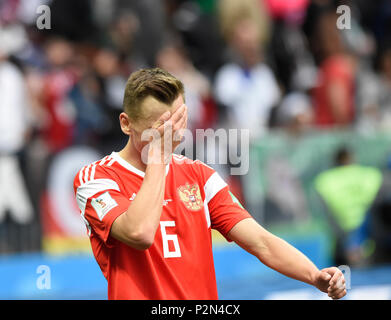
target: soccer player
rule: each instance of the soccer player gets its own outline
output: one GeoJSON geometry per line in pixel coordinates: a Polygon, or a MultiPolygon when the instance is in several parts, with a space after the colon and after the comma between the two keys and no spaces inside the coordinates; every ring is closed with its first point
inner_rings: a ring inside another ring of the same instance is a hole
{"type": "Polygon", "coordinates": [[[212,251],[211,228],[218,230],[228,241],[233,241],[259,259],[262,263],[287,276],[313,285],[334,299],[339,299],[346,294],[344,276],[338,268],[333,267],[320,270],[303,254],[283,240],[268,232],[253,219],[250,214],[233,200],[228,187],[219,174],[203,163],[172,154],[179,143],[177,137],[187,126],[187,109],[184,103],[184,87],[180,81],[162,69],[143,69],[132,74],[127,83],[124,96],[124,111],[120,116],[121,129],[129,138],[127,145],[119,152],[115,152],[82,168],[75,177],[74,186],[77,202],[91,242],[93,253],[108,283],[108,299],[218,299],[212,251]],[[144,142],[143,131],[153,128],[159,134],[144,142]],[[172,135],[164,134],[171,129],[172,135]]]}

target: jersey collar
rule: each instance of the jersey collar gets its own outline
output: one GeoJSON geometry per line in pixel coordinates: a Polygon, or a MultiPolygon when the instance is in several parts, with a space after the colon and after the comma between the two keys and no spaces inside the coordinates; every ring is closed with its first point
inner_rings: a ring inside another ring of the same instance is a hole
{"type": "MultiPolygon", "coordinates": [[[[116,152],[112,152],[111,157],[122,166],[128,170],[134,173],[139,176],[143,177],[144,179],[146,173],[138,169],[132,165],[124,159],[116,152]]],[[[168,173],[170,168],[170,164],[167,164],[166,167],[166,177],[168,173]]]]}

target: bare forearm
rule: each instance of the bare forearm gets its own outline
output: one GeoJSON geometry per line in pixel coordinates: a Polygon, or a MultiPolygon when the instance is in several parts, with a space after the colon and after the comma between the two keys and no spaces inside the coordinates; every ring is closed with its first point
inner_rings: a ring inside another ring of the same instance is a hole
{"type": "Polygon", "coordinates": [[[313,285],[323,292],[325,292],[334,299],[338,299],[342,297],[346,294],[344,283],[343,274],[335,267],[318,270],[316,266],[303,254],[285,241],[269,232],[262,227],[252,218],[247,218],[237,223],[228,234],[228,238],[234,241],[248,252],[254,255],[263,263],[269,267],[287,276],[307,283],[313,285]]]}
{"type": "Polygon", "coordinates": [[[135,236],[143,237],[147,236],[153,239],[159,224],[164,199],[165,181],[165,164],[152,164],[147,166],[147,167],[143,183],[135,198],[130,205],[124,217],[126,224],[129,228],[129,233],[135,236]]]}
{"type": "Polygon", "coordinates": [[[243,220],[235,225],[229,233],[228,237],[233,240],[244,249],[258,258],[263,263],[269,267],[287,276],[307,283],[312,284],[318,271],[316,267],[306,256],[282,239],[272,234],[259,225],[254,219],[249,218],[243,220]]]}
{"type": "Polygon", "coordinates": [[[319,271],[317,267],[302,253],[284,240],[271,234],[263,239],[263,243],[254,253],[261,262],[273,269],[287,276],[313,285],[316,275],[319,271]]]}
{"type": "Polygon", "coordinates": [[[155,165],[147,170],[142,185],[137,194],[136,198],[132,201],[127,210],[116,219],[113,223],[110,232],[111,236],[120,241],[136,249],[141,250],[147,249],[152,245],[160,219],[163,203],[165,180],[165,166],[155,165]]]}

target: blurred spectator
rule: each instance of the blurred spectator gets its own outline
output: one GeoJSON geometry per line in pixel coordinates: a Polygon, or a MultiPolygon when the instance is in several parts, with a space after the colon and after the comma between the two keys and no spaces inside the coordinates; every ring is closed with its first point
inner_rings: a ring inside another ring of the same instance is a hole
{"type": "Polygon", "coordinates": [[[116,53],[121,60],[125,60],[131,64],[138,64],[141,66],[146,64],[146,61],[140,57],[140,52],[137,51],[137,47],[135,41],[136,36],[140,29],[140,22],[137,16],[131,11],[125,11],[120,13],[118,17],[109,27],[109,35],[110,39],[113,44],[113,48],[116,53]]]}
{"type": "Polygon", "coordinates": [[[309,47],[314,57],[316,63],[319,64],[321,56],[319,44],[319,40],[317,35],[318,29],[319,20],[322,15],[332,10],[336,11],[333,5],[334,0],[313,0],[309,2],[306,12],[304,20],[302,25],[302,29],[307,38],[309,43],[309,47]]]}
{"type": "Polygon", "coordinates": [[[51,14],[51,20],[56,23],[52,23],[52,27],[49,31],[49,34],[64,38],[70,41],[85,42],[91,42],[96,39],[99,35],[97,27],[94,21],[93,22],[92,9],[93,1],[89,0],[69,0],[65,1],[61,0],[52,0],[50,4],[51,14]]]}
{"type": "Polygon", "coordinates": [[[316,79],[316,68],[314,59],[310,50],[308,40],[301,28],[306,14],[306,10],[309,1],[305,0],[282,1],[276,0],[267,0],[266,2],[273,19],[273,26],[269,52],[273,63],[273,67],[285,93],[288,93],[294,90],[306,91],[312,88],[316,79]]]}
{"type": "MultiPolygon", "coordinates": [[[[240,16],[237,16],[231,23],[230,33],[226,35],[227,42],[232,50],[233,56],[232,61],[224,65],[217,73],[215,83],[215,92],[217,101],[227,108],[228,120],[228,127],[235,128],[245,128],[250,130],[251,137],[254,138],[265,132],[267,128],[271,110],[279,101],[281,93],[277,82],[271,69],[263,61],[262,36],[257,22],[248,11],[243,9],[240,16]]],[[[254,7],[247,7],[248,10],[254,10],[254,7]]]]}
{"type": "Polygon", "coordinates": [[[335,155],[335,167],[327,170],[319,174],[315,179],[315,188],[325,205],[328,218],[336,240],[335,259],[337,264],[358,265],[364,261],[364,247],[365,243],[368,239],[368,210],[372,204],[378,192],[382,182],[382,175],[379,169],[372,167],[363,166],[355,163],[351,152],[345,148],[340,148],[335,155]]]}
{"type": "Polygon", "coordinates": [[[95,0],[96,3],[100,3],[102,7],[101,11],[106,12],[110,1],[112,8],[112,14],[109,26],[101,26],[101,30],[103,34],[109,29],[110,37],[112,41],[117,47],[119,54],[126,53],[127,55],[128,63],[137,65],[132,68],[137,68],[141,65],[143,67],[154,64],[154,58],[158,50],[162,43],[163,35],[165,31],[166,24],[166,19],[164,7],[164,1],[158,0],[147,0],[137,1],[119,0],[113,1],[95,0]]]}
{"type": "Polygon", "coordinates": [[[334,11],[328,11],[320,16],[318,22],[315,34],[317,40],[320,64],[317,85],[313,92],[314,108],[314,122],[317,127],[322,128],[349,126],[353,124],[355,113],[354,96],[355,66],[355,62],[352,56],[347,53],[340,33],[336,26],[337,17],[334,11]]]}
{"type": "Polygon", "coordinates": [[[378,85],[379,91],[379,111],[380,115],[379,118],[380,126],[389,131],[391,130],[391,44],[381,52],[379,62],[379,72],[380,80],[378,85]]]}
{"type": "Polygon", "coordinates": [[[0,30],[2,41],[0,47],[0,222],[4,222],[3,221],[7,212],[11,213],[14,221],[18,223],[23,224],[30,222],[33,217],[33,208],[26,188],[19,161],[20,152],[24,150],[30,132],[32,120],[29,105],[29,99],[23,76],[19,69],[13,64],[8,61],[9,55],[19,48],[13,42],[9,34],[4,34],[10,31],[12,36],[12,30],[0,30]]]}
{"type": "Polygon", "coordinates": [[[112,149],[116,149],[121,147],[125,141],[121,130],[118,124],[119,115],[122,111],[123,91],[129,74],[133,71],[126,61],[122,60],[115,49],[102,47],[96,51],[92,59],[92,70],[91,79],[94,89],[94,101],[99,106],[101,114],[105,117],[100,123],[100,135],[99,144],[102,152],[112,149]]]}
{"type": "Polygon", "coordinates": [[[218,28],[218,21],[215,14],[218,1],[212,0],[171,0],[165,1],[166,5],[167,21],[168,25],[167,27],[168,31],[178,32],[183,40],[183,44],[186,49],[188,58],[191,60],[196,68],[210,79],[214,77],[215,73],[224,61],[224,43],[218,28]]]}
{"type": "Polygon", "coordinates": [[[391,35],[389,31],[391,28],[391,2],[388,0],[370,1],[360,0],[356,2],[360,9],[360,21],[361,25],[372,33],[376,41],[378,47],[380,47],[391,40],[391,35]]]}
{"type": "Polygon", "coordinates": [[[74,49],[70,43],[66,40],[61,38],[52,38],[46,43],[45,52],[48,65],[48,69],[43,79],[42,96],[43,106],[46,117],[45,121],[41,129],[42,134],[50,153],[55,153],[71,145],[73,141],[73,137],[75,125],[76,112],[73,105],[68,98],[69,93],[77,81],[77,76],[75,72],[71,67],[71,60],[75,54],[74,49]]]}
{"type": "Polygon", "coordinates": [[[376,63],[377,67],[377,74],[374,70],[367,68],[360,68],[359,75],[360,75],[357,80],[357,93],[358,119],[357,126],[359,130],[368,132],[368,131],[372,132],[381,129],[385,131],[391,131],[391,46],[386,46],[383,48],[379,48],[379,51],[376,63]]]}

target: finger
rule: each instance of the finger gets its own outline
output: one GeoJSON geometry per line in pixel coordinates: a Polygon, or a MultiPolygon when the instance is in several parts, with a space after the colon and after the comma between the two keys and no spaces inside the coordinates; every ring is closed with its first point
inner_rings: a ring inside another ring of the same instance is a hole
{"type": "Polygon", "coordinates": [[[182,139],[184,135],[184,133],[187,127],[187,114],[186,112],[182,120],[181,118],[181,120],[179,124],[178,122],[176,126],[179,128],[175,129],[174,127],[174,140],[178,142],[178,141],[182,141],[182,139]]]}
{"type": "Polygon", "coordinates": [[[332,277],[330,281],[330,285],[332,286],[336,285],[341,278],[343,278],[343,274],[342,273],[339,269],[335,268],[337,269],[332,277]]]}
{"type": "Polygon", "coordinates": [[[335,272],[339,270],[338,268],[334,267],[328,267],[330,268],[325,268],[320,271],[325,272],[331,275],[332,277],[335,273],[335,272]]]}
{"type": "Polygon", "coordinates": [[[329,287],[337,289],[343,288],[345,287],[345,283],[346,283],[343,274],[334,284],[329,287]]]}
{"type": "Polygon", "coordinates": [[[322,280],[329,281],[331,279],[331,275],[323,271],[322,270],[320,276],[322,280]]]}
{"type": "Polygon", "coordinates": [[[331,276],[330,279],[329,283],[330,285],[335,282],[333,281],[336,280],[337,276],[338,276],[338,272],[342,274],[338,268],[334,267],[329,267],[331,268],[327,268],[320,270],[323,272],[325,272],[331,276]],[[336,278],[333,279],[333,277],[336,277],[336,278]]]}
{"type": "Polygon", "coordinates": [[[164,124],[165,122],[169,120],[171,116],[171,112],[170,111],[166,111],[166,112],[162,114],[160,118],[153,124],[152,128],[156,129],[160,129],[164,124]]]}
{"type": "Polygon", "coordinates": [[[178,120],[178,122],[174,124],[173,130],[176,131],[181,130],[179,129],[185,128],[187,121],[187,112],[185,112],[182,117],[178,120]]]}
{"type": "Polygon", "coordinates": [[[187,128],[188,120],[188,112],[186,112],[186,121],[184,127],[187,128]]]}
{"type": "Polygon", "coordinates": [[[342,292],[346,290],[346,288],[344,287],[341,288],[333,290],[330,287],[328,290],[328,294],[330,297],[338,295],[342,292]]]}
{"type": "Polygon", "coordinates": [[[180,105],[176,107],[171,109],[173,115],[177,110],[178,112],[178,109],[182,107],[184,104],[183,104],[181,105],[180,105]]]}
{"type": "Polygon", "coordinates": [[[173,128],[173,124],[171,119],[170,119],[166,121],[162,127],[163,127],[164,133],[163,131],[164,135],[165,137],[168,134],[172,135],[173,128]]]}
{"type": "Polygon", "coordinates": [[[169,120],[171,116],[171,112],[169,111],[164,112],[163,114],[160,118],[160,120],[162,120],[164,122],[169,120]]]}
{"type": "Polygon", "coordinates": [[[331,297],[333,300],[341,299],[341,298],[345,296],[347,292],[346,293],[346,289],[344,290],[340,293],[331,297]]]}
{"type": "Polygon", "coordinates": [[[183,116],[187,109],[186,105],[184,104],[176,110],[171,117],[173,124],[177,123],[183,116]]]}

